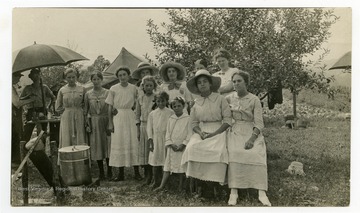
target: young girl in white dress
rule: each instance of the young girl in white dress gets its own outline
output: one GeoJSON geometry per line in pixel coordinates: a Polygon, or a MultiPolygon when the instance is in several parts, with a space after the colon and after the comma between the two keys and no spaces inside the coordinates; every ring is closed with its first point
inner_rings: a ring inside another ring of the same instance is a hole
{"type": "Polygon", "coordinates": [[[153,178],[152,182],[151,187],[154,188],[160,184],[162,172],[162,166],[164,166],[165,160],[165,138],[167,123],[170,117],[173,113],[173,111],[167,107],[169,99],[169,95],[163,91],[155,95],[155,101],[157,108],[149,114],[147,126],[148,142],[150,146],[149,160],[149,164],[153,167],[153,178]]]}
{"type": "Polygon", "coordinates": [[[166,155],[164,167],[164,171],[162,180],[161,185],[154,191],[158,191],[164,188],[171,173],[175,173],[178,174],[179,180],[179,192],[182,188],[184,179],[185,179],[185,173],[181,166],[181,161],[183,153],[188,142],[192,134],[190,116],[183,112],[185,105],[185,100],[181,97],[176,97],[171,103],[170,105],[173,110],[175,114],[171,116],[167,124],[165,143],[166,155]]]}

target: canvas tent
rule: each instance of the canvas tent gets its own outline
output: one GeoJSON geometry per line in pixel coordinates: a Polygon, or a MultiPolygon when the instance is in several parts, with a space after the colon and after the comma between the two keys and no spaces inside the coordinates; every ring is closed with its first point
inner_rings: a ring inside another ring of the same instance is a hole
{"type": "MultiPolygon", "coordinates": [[[[118,68],[122,66],[126,66],[130,68],[131,72],[132,72],[136,69],[138,64],[143,61],[147,61],[145,59],[134,54],[129,51],[123,47],[120,52],[116,59],[113,61],[105,71],[103,71],[103,78],[104,76],[103,83],[103,87],[108,88],[109,88],[113,85],[119,82],[115,75],[118,68]]],[[[87,90],[91,89],[93,86],[91,82],[91,80],[83,85],[87,90]]]]}

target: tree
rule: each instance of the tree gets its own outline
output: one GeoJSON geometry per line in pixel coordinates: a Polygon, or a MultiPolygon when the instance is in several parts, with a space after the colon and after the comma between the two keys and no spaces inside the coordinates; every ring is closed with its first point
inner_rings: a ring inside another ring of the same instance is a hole
{"type": "Polygon", "coordinates": [[[102,56],[104,55],[99,55],[92,65],[87,68],[88,70],[88,72],[92,72],[96,70],[100,71],[101,72],[105,70],[110,64],[109,60],[106,59],[102,56]]]}
{"type": "MultiPolygon", "coordinates": [[[[321,48],[322,43],[330,37],[329,27],[339,18],[334,15],[332,10],[313,8],[293,8],[273,9],[176,9],[166,10],[170,18],[170,23],[161,23],[159,28],[150,18],[147,23],[147,31],[157,51],[156,59],[161,63],[171,60],[180,62],[189,69],[193,69],[193,62],[200,58],[204,58],[211,62],[213,52],[219,48],[225,48],[232,54],[234,66],[249,72],[252,77],[249,90],[256,94],[266,91],[275,86],[280,82],[284,88],[288,88],[295,95],[304,88],[317,89],[321,92],[329,92],[329,87],[327,83],[330,79],[326,79],[321,70],[325,67],[319,67],[319,62],[328,51],[325,49],[317,61],[305,60],[305,56],[312,54],[321,48]],[[320,72],[315,72],[316,65],[320,72]]],[[[217,68],[215,64],[211,64],[209,70],[214,72],[217,68]]]]}

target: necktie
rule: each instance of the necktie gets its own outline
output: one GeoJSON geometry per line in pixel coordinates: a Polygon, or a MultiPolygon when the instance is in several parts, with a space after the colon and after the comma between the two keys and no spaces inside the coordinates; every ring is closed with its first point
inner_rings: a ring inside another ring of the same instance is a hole
{"type": "Polygon", "coordinates": [[[173,83],[169,83],[168,88],[170,90],[176,89],[179,90],[181,85],[181,83],[179,82],[171,82],[173,83]]]}

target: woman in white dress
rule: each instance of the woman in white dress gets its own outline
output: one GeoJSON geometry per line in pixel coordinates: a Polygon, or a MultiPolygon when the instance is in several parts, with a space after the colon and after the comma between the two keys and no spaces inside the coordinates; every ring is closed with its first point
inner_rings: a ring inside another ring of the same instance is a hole
{"type": "Polygon", "coordinates": [[[110,166],[119,167],[119,171],[118,176],[113,179],[113,181],[124,181],[124,167],[134,166],[135,175],[134,179],[141,180],[138,167],[139,164],[138,149],[137,129],[135,121],[135,114],[133,110],[134,109],[137,96],[137,87],[128,83],[130,72],[129,68],[125,67],[121,67],[117,70],[116,75],[119,79],[120,83],[117,84],[111,87],[108,95],[105,101],[109,106],[108,112],[109,120],[108,129],[112,132],[111,137],[110,159],[109,164],[110,166]],[[113,108],[117,109],[117,114],[113,116],[113,108]]]}
{"type": "Polygon", "coordinates": [[[232,127],[232,131],[229,133],[228,138],[229,165],[228,170],[228,184],[231,189],[231,193],[228,203],[230,205],[236,205],[238,196],[237,190],[240,188],[253,188],[258,189],[258,197],[262,204],[267,206],[271,206],[265,192],[268,188],[267,177],[266,148],[264,137],[262,134],[263,125],[262,109],[260,101],[258,97],[248,92],[247,87],[249,84],[249,76],[248,72],[238,71],[232,75],[232,80],[236,92],[226,97],[232,112],[232,116],[235,121],[232,127]]]}
{"type": "Polygon", "coordinates": [[[215,53],[213,57],[216,63],[219,67],[221,70],[213,74],[213,76],[216,76],[221,78],[221,85],[218,91],[221,94],[225,97],[233,92],[234,90],[231,80],[231,78],[232,74],[239,69],[235,68],[229,67],[229,65],[231,57],[230,53],[226,50],[224,49],[220,49],[215,52],[215,53]]]}
{"type": "Polygon", "coordinates": [[[195,100],[195,103],[191,110],[190,116],[192,121],[192,128],[194,133],[191,137],[183,155],[181,164],[187,176],[201,180],[222,183],[226,182],[225,178],[228,160],[228,155],[226,147],[226,131],[231,123],[231,112],[228,104],[225,98],[216,92],[220,86],[222,80],[218,77],[211,76],[207,70],[199,70],[187,83],[188,91],[201,96],[195,100]]]}

